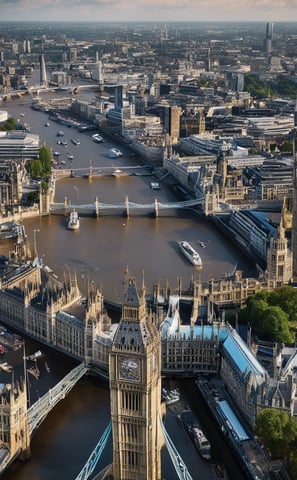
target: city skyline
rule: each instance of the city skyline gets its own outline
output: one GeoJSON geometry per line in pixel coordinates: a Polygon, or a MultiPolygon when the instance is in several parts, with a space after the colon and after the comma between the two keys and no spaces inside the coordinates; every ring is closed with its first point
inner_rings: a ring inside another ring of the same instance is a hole
{"type": "Polygon", "coordinates": [[[71,22],[82,21],[115,22],[124,21],[203,21],[267,21],[290,22],[297,12],[297,6],[295,0],[254,0],[250,1],[244,0],[237,1],[233,0],[197,0],[153,0],[149,3],[143,0],[133,3],[123,0],[88,0],[82,4],[79,0],[71,0],[66,3],[56,0],[45,0],[41,2],[36,0],[0,0],[2,21],[64,21],[71,22]]]}

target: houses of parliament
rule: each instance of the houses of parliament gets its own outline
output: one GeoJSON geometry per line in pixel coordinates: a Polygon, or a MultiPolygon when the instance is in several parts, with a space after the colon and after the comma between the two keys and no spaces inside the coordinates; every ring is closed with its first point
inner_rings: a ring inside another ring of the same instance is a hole
{"type": "MultiPolygon", "coordinates": [[[[127,271],[120,324],[114,324],[105,310],[103,292],[92,283],[87,285],[85,298],[83,302],[75,273],[67,271],[62,281],[42,265],[41,259],[31,253],[26,241],[17,244],[8,262],[0,264],[0,312],[2,322],[48,346],[84,363],[91,371],[109,378],[113,443],[113,460],[111,476],[115,480],[159,480],[161,476],[160,454],[162,442],[159,417],[161,401],[161,375],[180,376],[194,376],[200,373],[220,375],[243,417],[253,428],[260,409],[271,407],[280,408],[294,415],[297,406],[296,385],[297,356],[295,347],[283,350],[277,346],[272,347],[271,360],[263,359],[257,346],[243,342],[236,330],[215,315],[215,311],[223,310],[226,305],[242,306],[247,297],[263,289],[273,289],[285,284],[293,284],[297,271],[297,229],[296,202],[297,182],[295,165],[294,172],[294,195],[292,200],[284,199],[280,224],[267,250],[267,269],[257,278],[245,278],[239,270],[224,279],[211,279],[206,283],[194,278],[187,292],[179,285],[173,294],[165,292],[164,303],[160,305],[161,285],[155,284],[151,295],[147,295],[143,279],[139,292],[134,278],[127,271]],[[179,302],[182,297],[192,304],[189,324],[182,324],[179,314],[179,302]],[[206,314],[202,321],[200,313],[202,309],[206,314]]],[[[16,412],[25,411],[27,401],[24,381],[11,390],[6,386],[0,396],[1,417],[7,419],[3,424],[9,426],[0,433],[0,440],[3,446],[11,451],[29,451],[25,424],[13,422],[16,412]]]]}

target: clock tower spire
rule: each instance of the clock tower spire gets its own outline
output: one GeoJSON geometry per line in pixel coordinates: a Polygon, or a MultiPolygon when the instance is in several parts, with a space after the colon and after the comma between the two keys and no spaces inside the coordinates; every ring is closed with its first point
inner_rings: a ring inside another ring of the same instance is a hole
{"type": "Polygon", "coordinates": [[[144,288],[138,293],[134,279],[130,277],[122,307],[122,317],[114,337],[110,355],[109,368],[113,446],[113,480],[161,480],[161,432],[159,414],[161,403],[161,381],[160,370],[161,354],[160,335],[152,319],[147,313],[144,288]]]}

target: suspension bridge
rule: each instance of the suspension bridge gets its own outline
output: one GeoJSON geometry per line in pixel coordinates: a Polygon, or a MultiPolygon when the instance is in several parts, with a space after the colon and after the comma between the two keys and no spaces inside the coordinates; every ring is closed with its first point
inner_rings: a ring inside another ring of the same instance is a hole
{"type": "Polygon", "coordinates": [[[36,401],[28,410],[28,422],[30,437],[34,434],[35,430],[39,427],[42,422],[49,413],[57,404],[61,400],[65,398],[65,397],[75,385],[81,377],[87,373],[87,369],[84,363],[81,363],[62,379],[55,387],[51,389],[43,396],[36,401]]]}
{"type": "Polygon", "coordinates": [[[76,210],[79,214],[92,215],[99,218],[100,211],[113,210],[121,210],[122,214],[124,212],[127,217],[129,217],[131,210],[138,211],[142,210],[153,211],[156,217],[158,216],[160,210],[175,209],[184,209],[203,204],[205,200],[202,198],[176,202],[164,203],[159,201],[155,198],[154,202],[143,204],[129,201],[127,195],[124,202],[110,204],[108,203],[100,202],[96,196],[94,203],[86,204],[71,204],[66,197],[64,203],[50,203],[50,213],[62,211],[66,213],[72,210],[76,210]]]}
{"type": "MultiPolygon", "coordinates": [[[[56,386],[52,388],[43,396],[36,401],[27,411],[29,435],[30,439],[40,425],[57,403],[66,397],[66,396],[80,379],[87,373],[87,368],[83,362],[66,375],[56,386]]],[[[82,469],[75,480],[88,480],[96,467],[101,457],[103,451],[111,435],[112,428],[110,421],[82,469]]],[[[171,458],[179,480],[193,480],[187,468],[165,428],[161,414],[159,419],[167,448],[169,454],[171,458]]],[[[12,458],[8,456],[0,463],[0,473],[3,472],[15,457],[12,458]]]]}
{"type": "MultiPolygon", "coordinates": [[[[93,472],[110,437],[112,431],[111,422],[109,422],[99,441],[90,455],[86,463],[81,471],[75,480],[88,480],[90,476],[93,472]]],[[[165,442],[167,449],[173,463],[177,476],[179,480],[193,480],[189,472],[185,463],[177,450],[166,429],[160,414],[159,419],[165,442]]]]}
{"type": "MultiPolygon", "coordinates": [[[[31,406],[27,409],[27,426],[30,439],[42,422],[50,412],[57,404],[60,400],[64,399],[80,378],[87,373],[87,369],[84,363],[81,363],[65,376],[55,387],[51,389],[43,396],[31,406]]],[[[8,449],[2,448],[0,464],[0,476],[5,470],[22,452],[21,447],[14,451],[9,451],[8,449]]]]}

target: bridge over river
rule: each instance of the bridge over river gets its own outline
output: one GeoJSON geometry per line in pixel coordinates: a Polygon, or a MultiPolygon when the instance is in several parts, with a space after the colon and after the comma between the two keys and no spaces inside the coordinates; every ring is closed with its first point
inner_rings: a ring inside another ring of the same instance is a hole
{"type": "MultiPolygon", "coordinates": [[[[71,371],[54,387],[50,389],[45,395],[40,398],[27,410],[28,426],[30,440],[43,421],[58,402],[65,398],[75,385],[88,371],[88,369],[83,362],[76,367],[71,371]]],[[[89,479],[94,470],[109,439],[112,430],[110,421],[106,428],[82,469],[75,480],[85,480],[89,479]]],[[[161,415],[160,420],[165,442],[179,480],[192,480],[185,464],[176,449],[164,426],[161,415]]],[[[0,464],[0,474],[2,474],[11,463],[22,452],[16,452],[15,454],[6,456],[0,464]]]]}
{"type": "Polygon", "coordinates": [[[81,215],[89,215],[98,218],[100,215],[100,211],[120,210],[123,215],[123,212],[128,219],[130,215],[131,210],[136,211],[152,211],[157,218],[160,210],[173,209],[184,209],[203,204],[205,200],[203,198],[187,200],[186,201],[170,202],[166,203],[160,202],[155,198],[154,202],[145,204],[133,202],[129,201],[128,196],[126,196],[125,200],[126,201],[112,204],[100,202],[96,196],[94,203],[86,204],[71,204],[66,197],[64,203],[50,203],[50,213],[58,213],[62,212],[65,214],[72,210],[76,210],[81,215]]]}
{"type": "MultiPolygon", "coordinates": [[[[118,166],[112,165],[97,167],[93,167],[91,164],[89,167],[69,168],[62,168],[63,165],[65,167],[66,160],[62,160],[60,163],[59,168],[52,169],[52,173],[55,179],[58,180],[64,178],[70,177],[91,179],[109,176],[112,176],[116,178],[123,176],[152,176],[153,174],[151,167],[146,166],[142,165],[118,166]]],[[[68,162],[71,166],[73,160],[72,155],[68,157],[68,162]]],[[[60,152],[55,152],[59,155],[57,158],[56,162],[59,163],[59,160],[60,152]]]]}

